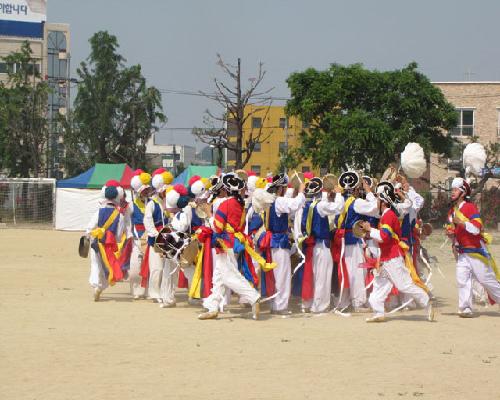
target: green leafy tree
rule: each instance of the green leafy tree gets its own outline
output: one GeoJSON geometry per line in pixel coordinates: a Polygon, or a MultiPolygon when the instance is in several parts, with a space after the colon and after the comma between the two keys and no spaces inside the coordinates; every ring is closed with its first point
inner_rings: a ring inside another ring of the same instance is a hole
{"type": "Polygon", "coordinates": [[[13,177],[38,177],[43,176],[45,171],[46,149],[48,134],[48,127],[46,115],[47,100],[49,88],[46,82],[41,79],[29,42],[24,42],[19,51],[14,52],[3,58],[8,67],[8,79],[7,84],[0,83],[0,168],[6,171],[13,177]]]}
{"type": "Polygon", "coordinates": [[[292,95],[286,106],[287,114],[297,116],[310,124],[310,129],[301,133],[299,147],[293,150],[286,159],[287,167],[294,167],[300,159],[309,158],[315,167],[322,167],[337,172],[348,167],[360,168],[371,174],[380,173],[392,162],[396,161],[407,142],[419,142],[428,154],[432,152],[448,154],[454,140],[445,132],[456,125],[457,118],[454,106],[447,102],[441,91],[437,88],[422,74],[418,72],[416,63],[412,63],[403,69],[384,72],[367,70],[360,64],[346,66],[332,64],[328,70],[321,71],[311,68],[303,72],[293,73],[287,80],[292,95]]]}
{"type": "Polygon", "coordinates": [[[161,102],[161,93],[154,87],[148,86],[142,74],[140,65],[126,67],[124,58],[117,52],[119,45],[116,37],[105,31],[96,32],[90,39],[91,51],[86,61],[81,63],[77,71],[79,77],[78,90],[74,106],[74,112],[65,128],[65,141],[69,166],[75,171],[84,169],[96,162],[119,163],[128,162],[133,168],[144,167],[146,163],[146,142],[158,128],[157,123],[166,121],[161,102]],[[75,157],[82,153],[82,157],[78,157],[75,164],[75,157]]]}

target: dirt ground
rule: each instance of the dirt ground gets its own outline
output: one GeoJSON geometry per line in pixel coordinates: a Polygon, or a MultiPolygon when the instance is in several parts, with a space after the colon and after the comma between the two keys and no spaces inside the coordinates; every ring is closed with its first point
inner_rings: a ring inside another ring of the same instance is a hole
{"type": "MultiPolygon", "coordinates": [[[[461,319],[456,316],[457,300],[453,261],[449,247],[439,249],[444,239],[438,232],[425,242],[439,260],[446,279],[435,273],[432,281],[439,303],[437,322],[429,324],[420,310],[394,314],[387,323],[365,324],[365,314],[344,318],[332,314],[317,316],[296,314],[289,318],[272,316],[265,310],[260,321],[249,320],[247,311],[235,305],[216,321],[200,321],[196,318],[201,308],[187,305],[185,291],[179,291],[177,309],[162,309],[149,301],[132,301],[128,293],[128,283],[120,283],[103,293],[102,302],[94,303],[88,283],[89,261],[77,256],[78,233],[2,229],[0,233],[0,338],[0,399],[192,399],[402,399],[406,398],[441,399],[500,399],[500,312],[498,306],[479,308],[479,317],[472,319],[461,319]]],[[[494,247],[496,259],[500,261],[500,245],[494,247]]]]}

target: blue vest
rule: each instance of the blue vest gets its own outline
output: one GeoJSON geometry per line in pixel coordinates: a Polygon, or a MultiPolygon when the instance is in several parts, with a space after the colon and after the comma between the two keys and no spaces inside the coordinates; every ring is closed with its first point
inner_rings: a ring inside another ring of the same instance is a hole
{"type": "Polygon", "coordinates": [[[255,212],[254,212],[248,222],[248,234],[253,235],[257,230],[261,228],[264,223],[264,222],[261,215],[255,212]]]}
{"type": "Polygon", "coordinates": [[[379,223],[380,219],[375,217],[365,217],[364,219],[369,222],[371,227],[374,228],[378,228],[379,223]]]}
{"type": "Polygon", "coordinates": [[[416,224],[416,220],[410,221],[410,219],[409,214],[406,214],[403,219],[401,227],[401,239],[410,246],[414,244],[413,231],[414,228],[416,224]]]}
{"type": "Polygon", "coordinates": [[[203,225],[203,220],[196,214],[195,209],[191,209],[192,214],[191,221],[191,227],[192,231],[193,231],[197,228],[203,225]]]}
{"type": "MultiPolygon", "coordinates": [[[[158,201],[151,200],[154,202],[153,219],[154,224],[158,229],[158,227],[162,228],[167,224],[168,220],[166,216],[162,216],[162,211],[160,205],[156,202],[158,201]]],[[[148,243],[150,246],[154,245],[155,239],[155,237],[148,237],[148,243]]]]}
{"type": "Polygon", "coordinates": [[[361,215],[355,212],[354,205],[355,201],[353,201],[347,210],[347,214],[344,221],[342,228],[345,229],[345,245],[352,245],[361,243],[361,239],[355,237],[352,231],[353,226],[357,221],[362,219],[361,215]]]}
{"type": "MultiPolygon", "coordinates": [[[[327,216],[323,217],[318,212],[316,207],[314,207],[312,217],[311,236],[315,237],[316,243],[322,242],[328,247],[330,246],[330,242],[332,237],[330,230],[328,218],[327,216]]],[[[303,234],[307,235],[307,219],[309,212],[309,210],[313,202],[311,201],[307,201],[304,207],[302,216],[301,225],[301,229],[303,234]]]]}
{"type": "Polygon", "coordinates": [[[283,213],[278,217],[276,210],[275,201],[271,206],[269,210],[269,223],[268,230],[272,233],[271,244],[271,248],[283,248],[287,249],[291,248],[289,239],[288,230],[288,213],[283,213]]]}
{"type": "MultiPolygon", "coordinates": [[[[132,222],[134,226],[133,233],[134,238],[140,238],[144,234],[145,230],[143,227],[144,218],[144,214],[138,206],[137,206],[134,201],[133,205],[132,222]],[[138,228],[137,225],[141,225],[138,228]]],[[[147,200],[146,203],[147,205],[147,200]]]]}
{"type": "MultiPolygon", "coordinates": [[[[103,207],[99,209],[98,216],[98,221],[97,226],[101,228],[103,227],[115,209],[114,207],[103,207]]],[[[112,232],[116,237],[120,218],[120,214],[118,214],[114,221],[106,231],[112,232]]],[[[92,242],[91,246],[97,253],[99,250],[98,245],[98,241],[104,243],[106,238],[105,234],[102,239],[98,240],[96,237],[92,242]]],[[[115,238],[119,241],[121,238],[115,238]]]]}

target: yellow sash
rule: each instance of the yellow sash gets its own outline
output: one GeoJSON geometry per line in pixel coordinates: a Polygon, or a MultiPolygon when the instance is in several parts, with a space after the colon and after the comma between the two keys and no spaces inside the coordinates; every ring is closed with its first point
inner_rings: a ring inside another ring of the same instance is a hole
{"type": "Polygon", "coordinates": [[[306,235],[309,237],[311,235],[312,229],[312,225],[314,209],[316,206],[318,201],[316,200],[314,200],[310,206],[308,210],[308,212],[306,222],[306,235]]]}
{"type": "Polygon", "coordinates": [[[145,205],[143,201],[138,197],[137,196],[134,200],[134,204],[139,208],[143,215],[144,215],[145,211],[145,205]]]}
{"type": "MultiPolygon", "coordinates": [[[[102,261],[103,261],[104,265],[108,271],[108,282],[110,285],[114,285],[113,277],[114,278],[113,270],[110,264],[105,251],[104,245],[100,241],[104,236],[105,232],[113,223],[119,214],[119,210],[115,208],[106,221],[103,226],[93,229],[90,233],[91,237],[98,239],[98,242],[97,242],[102,261]]],[[[120,252],[120,246],[118,252],[120,252]]]]}
{"type": "Polygon", "coordinates": [[[188,296],[191,298],[201,298],[201,287],[202,273],[202,269],[204,250],[204,243],[202,243],[201,248],[198,253],[196,258],[195,265],[195,270],[193,275],[192,282],[189,289],[188,296]]]}
{"type": "Polygon", "coordinates": [[[342,212],[339,217],[337,224],[337,228],[341,229],[348,212],[348,210],[351,204],[355,201],[355,197],[354,196],[350,196],[345,203],[344,208],[342,212]]]}
{"type": "Polygon", "coordinates": [[[115,208],[108,218],[105,223],[102,227],[98,227],[92,230],[90,233],[91,236],[98,239],[99,240],[103,238],[106,230],[110,227],[115,220],[119,213],[118,209],[115,208]]]}
{"type": "Polygon", "coordinates": [[[418,275],[413,264],[413,261],[410,254],[408,245],[404,242],[400,240],[398,236],[388,224],[381,225],[381,229],[384,229],[390,232],[392,238],[396,241],[403,252],[405,261],[405,265],[409,271],[412,279],[415,284],[420,287],[428,293],[431,292],[422,281],[418,275]]]}

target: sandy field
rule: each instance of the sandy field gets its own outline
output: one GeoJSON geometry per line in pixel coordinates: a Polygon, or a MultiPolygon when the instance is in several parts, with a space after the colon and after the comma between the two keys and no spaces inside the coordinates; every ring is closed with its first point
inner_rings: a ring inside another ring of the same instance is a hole
{"type": "MultiPolygon", "coordinates": [[[[457,300],[453,261],[449,248],[438,249],[444,238],[437,232],[426,243],[438,257],[446,279],[435,273],[432,282],[439,301],[437,323],[428,323],[420,310],[394,314],[387,323],[365,324],[365,313],[346,318],[331,314],[316,316],[296,314],[289,318],[269,315],[265,307],[260,322],[249,319],[247,310],[235,305],[217,320],[200,321],[196,318],[201,308],[187,305],[185,291],[179,291],[177,309],[162,309],[149,301],[132,301],[128,293],[128,283],[120,283],[103,293],[102,302],[94,303],[88,282],[89,261],[78,257],[77,244],[80,234],[45,230],[36,231],[3,229],[0,233],[0,265],[2,276],[0,284],[0,399],[108,399],[411,399],[500,399],[500,312],[498,306],[479,309],[479,317],[472,319],[461,319],[456,316],[457,300]]],[[[500,261],[500,245],[495,245],[494,252],[500,261]]]]}

